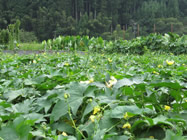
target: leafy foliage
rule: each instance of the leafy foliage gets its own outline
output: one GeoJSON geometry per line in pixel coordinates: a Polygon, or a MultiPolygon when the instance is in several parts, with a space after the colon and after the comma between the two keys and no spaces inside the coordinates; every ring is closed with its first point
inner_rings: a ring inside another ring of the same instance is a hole
{"type": "Polygon", "coordinates": [[[187,66],[186,55],[182,55],[177,57],[173,55],[155,55],[149,54],[140,56],[112,54],[112,55],[58,53],[53,55],[44,53],[39,55],[29,55],[25,56],[11,55],[1,55],[0,62],[0,138],[5,140],[16,139],[24,140],[37,139],[71,140],[88,139],[116,140],[141,139],[186,139],[187,133],[187,86],[186,82],[187,72],[187,66]]]}
{"type": "Polygon", "coordinates": [[[102,39],[101,37],[95,38],[94,37],[90,38],[87,36],[79,37],[81,36],[60,36],[57,38],[52,40],[50,39],[46,41],[43,41],[43,46],[44,46],[49,49],[56,50],[62,50],[75,51],[79,50],[80,51],[84,51],[88,50],[94,52],[99,52],[114,53],[114,52],[118,53],[127,54],[127,53],[132,54],[142,54],[152,51],[150,52],[167,53],[172,53],[177,55],[180,54],[186,54],[187,52],[187,37],[186,35],[180,36],[176,34],[170,33],[162,35],[160,34],[151,34],[147,36],[138,37],[129,41],[120,39],[113,41],[107,41],[102,39]]]}

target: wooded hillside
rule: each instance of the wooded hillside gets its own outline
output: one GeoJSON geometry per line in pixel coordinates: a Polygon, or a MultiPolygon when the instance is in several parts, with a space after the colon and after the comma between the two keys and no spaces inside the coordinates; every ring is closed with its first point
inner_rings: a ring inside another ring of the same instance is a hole
{"type": "Polygon", "coordinates": [[[126,35],[128,39],[135,35],[132,33],[137,30],[137,26],[139,23],[140,31],[140,35],[145,35],[154,31],[154,23],[155,25],[155,30],[162,33],[171,31],[171,24],[173,27],[173,31],[177,33],[182,34],[187,32],[187,0],[114,0],[54,0],[0,0],[0,29],[6,28],[8,24],[13,23],[18,19],[21,21],[21,28],[26,32],[33,32],[37,36],[38,40],[42,40],[54,37],[60,35],[80,35],[101,36],[106,39],[111,39],[123,36],[122,31],[123,27],[127,30],[126,35]]]}

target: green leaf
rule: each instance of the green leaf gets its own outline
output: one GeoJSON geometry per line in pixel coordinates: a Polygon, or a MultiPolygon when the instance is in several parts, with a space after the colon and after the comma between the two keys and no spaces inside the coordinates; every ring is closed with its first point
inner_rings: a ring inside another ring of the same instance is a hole
{"type": "Polygon", "coordinates": [[[125,78],[124,79],[117,81],[118,82],[114,85],[114,89],[115,88],[117,89],[122,87],[125,86],[130,86],[134,84],[132,80],[125,78]]]}
{"type": "Polygon", "coordinates": [[[128,136],[125,135],[121,136],[114,136],[111,138],[106,140],[129,140],[130,137],[128,136]]]}
{"type": "Polygon", "coordinates": [[[164,140],[186,140],[186,138],[180,135],[177,135],[170,130],[167,130],[166,133],[166,138],[165,136],[164,140]]]}
{"type": "Polygon", "coordinates": [[[11,126],[3,127],[1,131],[0,132],[0,137],[4,139],[5,140],[18,140],[19,138],[19,137],[16,131],[12,125],[11,126]]]}
{"type": "Polygon", "coordinates": [[[59,120],[60,117],[66,115],[68,112],[68,106],[67,102],[64,101],[66,100],[61,100],[57,102],[52,111],[50,118],[51,119],[55,121],[59,120]]]}
{"type": "Polygon", "coordinates": [[[81,122],[82,121],[83,122],[84,121],[84,117],[92,111],[93,111],[94,107],[98,105],[97,104],[95,101],[93,101],[87,105],[82,116],[81,122]]]}
{"type": "Polygon", "coordinates": [[[4,94],[4,97],[8,99],[8,103],[9,102],[15,99],[19,96],[23,94],[25,91],[25,89],[19,89],[21,90],[9,91],[9,92],[4,94]]]}
{"type": "Polygon", "coordinates": [[[154,86],[161,87],[170,87],[168,88],[176,89],[177,90],[182,88],[182,86],[180,86],[180,84],[176,82],[168,81],[170,80],[166,81],[161,81],[157,80],[159,81],[154,81],[150,83],[150,85],[156,87],[154,86]]]}
{"type": "Polygon", "coordinates": [[[83,95],[86,90],[88,86],[88,85],[81,84],[77,83],[73,82],[75,83],[70,83],[69,88],[67,91],[68,94],[70,94],[70,98],[68,98],[68,102],[71,108],[74,115],[76,115],[78,109],[82,103],[84,97],[83,95]]]}
{"type": "Polygon", "coordinates": [[[110,117],[113,118],[118,118],[119,119],[123,118],[123,117],[127,111],[128,112],[129,112],[135,115],[140,115],[144,113],[145,112],[151,113],[150,112],[152,111],[150,109],[146,108],[147,109],[142,109],[134,105],[130,106],[118,106],[114,108],[111,112],[110,117]]]}
{"type": "Polygon", "coordinates": [[[96,133],[93,137],[94,140],[102,140],[104,137],[106,129],[101,129],[103,130],[97,129],[96,133]]]}
{"type": "Polygon", "coordinates": [[[68,133],[73,135],[74,133],[74,128],[69,124],[63,121],[60,121],[60,122],[52,124],[52,128],[55,130],[59,130],[59,131],[68,133]]]}

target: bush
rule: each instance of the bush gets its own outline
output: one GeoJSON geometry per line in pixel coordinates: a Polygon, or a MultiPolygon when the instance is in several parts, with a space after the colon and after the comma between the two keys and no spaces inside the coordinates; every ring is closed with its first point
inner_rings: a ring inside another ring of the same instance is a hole
{"type": "Polygon", "coordinates": [[[38,40],[34,33],[35,32],[29,32],[22,30],[20,30],[20,41],[24,43],[37,42],[38,40]]]}

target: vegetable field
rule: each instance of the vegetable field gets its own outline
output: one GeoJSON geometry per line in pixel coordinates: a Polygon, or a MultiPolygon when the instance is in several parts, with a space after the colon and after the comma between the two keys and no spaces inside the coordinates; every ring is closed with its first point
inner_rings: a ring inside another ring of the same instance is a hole
{"type": "Polygon", "coordinates": [[[153,139],[176,140],[185,140],[187,137],[187,55],[175,56],[171,54],[165,55],[156,55],[148,54],[140,56],[138,55],[129,55],[111,54],[113,55],[83,53],[85,54],[67,53],[48,54],[45,53],[37,55],[27,55],[19,56],[17,55],[1,54],[0,61],[0,139],[3,140],[94,140],[149,140],[153,139]]]}

